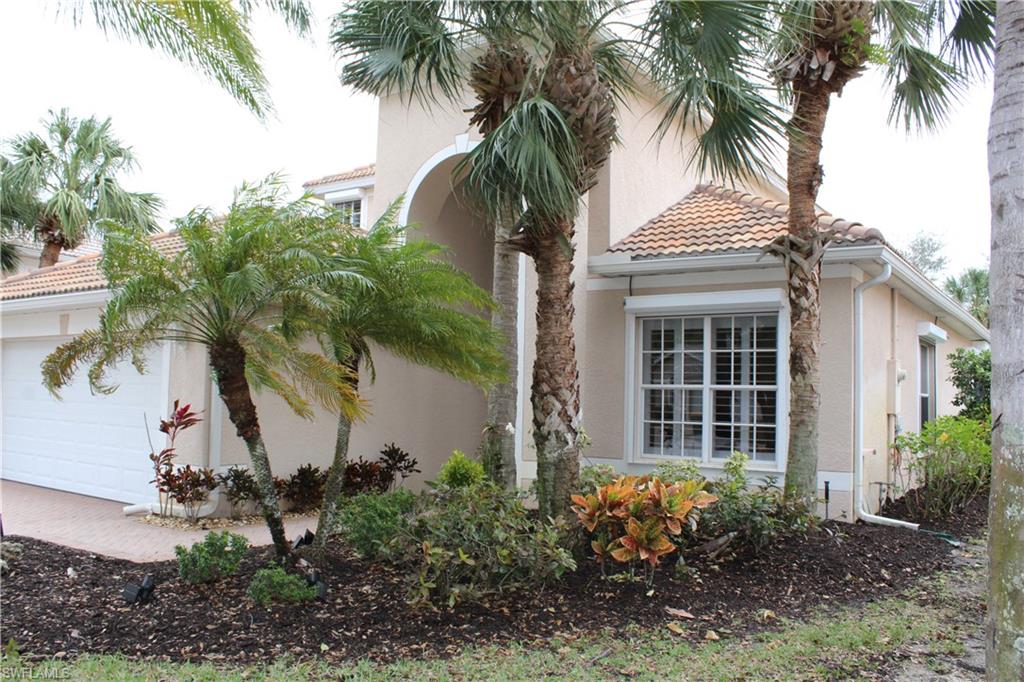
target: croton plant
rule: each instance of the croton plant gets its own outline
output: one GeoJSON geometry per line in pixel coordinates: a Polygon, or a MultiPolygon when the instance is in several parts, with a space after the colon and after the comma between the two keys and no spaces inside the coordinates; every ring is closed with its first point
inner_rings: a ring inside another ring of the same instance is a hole
{"type": "Polygon", "coordinates": [[[699,510],[717,501],[717,497],[704,490],[705,481],[687,480],[668,485],[656,477],[624,476],[607,485],[598,488],[595,494],[572,496],[573,510],[592,537],[591,545],[599,562],[603,565],[608,556],[621,563],[643,562],[652,569],[658,565],[660,557],[677,549],[670,537],[681,535],[685,523],[696,528],[699,510]]]}

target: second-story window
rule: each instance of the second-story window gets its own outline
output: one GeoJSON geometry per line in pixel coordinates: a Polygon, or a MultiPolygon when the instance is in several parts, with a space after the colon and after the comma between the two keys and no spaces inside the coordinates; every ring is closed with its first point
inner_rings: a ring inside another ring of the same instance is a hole
{"type": "Polygon", "coordinates": [[[343,201],[332,204],[341,214],[343,220],[356,227],[362,227],[362,203],[361,199],[353,199],[355,200],[343,201]]]}

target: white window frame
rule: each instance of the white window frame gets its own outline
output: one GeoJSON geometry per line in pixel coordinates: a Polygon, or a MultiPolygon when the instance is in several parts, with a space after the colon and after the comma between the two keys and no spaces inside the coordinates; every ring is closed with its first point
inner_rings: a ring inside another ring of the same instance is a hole
{"type": "Polygon", "coordinates": [[[938,358],[937,345],[928,337],[921,334],[918,338],[917,353],[917,378],[915,394],[917,399],[918,425],[919,432],[923,428],[926,422],[934,420],[938,416],[937,407],[937,400],[938,358]],[[927,372],[928,376],[930,391],[927,395],[929,403],[929,415],[923,414],[921,403],[925,395],[921,391],[922,380],[927,372]],[[922,350],[925,346],[929,349],[931,364],[930,369],[922,365],[922,350]]]}
{"type": "Polygon", "coordinates": [[[359,224],[354,226],[362,229],[366,221],[366,209],[367,209],[365,192],[360,189],[353,189],[335,192],[325,193],[324,200],[333,207],[337,208],[339,204],[358,201],[360,205],[360,210],[359,214],[360,218],[359,224]]]}
{"type": "MultiPolygon", "coordinates": [[[[778,352],[776,395],[776,458],[774,463],[751,460],[748,467],[752,470],[780,473],[785,471],[789,420],[789,312],[788,299],[783,288],[636,296],[625,297],[625,381],[624,450],[627,461],[634,464],[651,465],[678,458],[648,456],[643,454],[640,410],[642,406],[639,399],[642,354],[638,351],[642,346],[640,319],[648,317],[671,316],[708,316],[773,313],[778,315],[778,352]]],[[[725,461],[711,457],[711,431],[705,427],[702,434],[703,439],[702,456],[698,463],[702,467],[712,469],[722,467],[725,461]]],[[[705,395],[704,410],[710,409],[710,405],[705,395]]],[[[705,348],[705,363],[711,357],[705,348]]],[[[678,457],[683,460],[692,458],[678,457]]]]}

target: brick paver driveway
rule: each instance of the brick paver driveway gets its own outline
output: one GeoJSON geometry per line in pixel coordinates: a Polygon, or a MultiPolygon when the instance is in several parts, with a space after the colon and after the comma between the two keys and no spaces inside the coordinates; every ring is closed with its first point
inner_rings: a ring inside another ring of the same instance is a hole
{"type": "MultiPolygon", "coordinates": [[[[141,562],[174,558],[175,544],[189,545],[202,539],[207,530],[183,530],[153,526],[140,522],[137,517],[126,517],[123,513],[124,504],[116,502],[9,481],[0,481],[0,508],[5,535],[27,536],[108,556],[141,562]]],[[[269,530],[263,525],[233,527],[231,531],[244,535],[255,545],[270,544],[269,530]]],[[[285,520],[288,538],[293,538],[308,528],[315,529],[316,517],[299,517],[285,520]]]]}

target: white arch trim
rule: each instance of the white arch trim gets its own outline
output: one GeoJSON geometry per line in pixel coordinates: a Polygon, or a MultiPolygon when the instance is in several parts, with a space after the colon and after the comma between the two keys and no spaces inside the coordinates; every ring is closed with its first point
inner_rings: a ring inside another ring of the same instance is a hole
{"type": "Polygon", "coordinates": [[[403,225],[407,224],[412,201],[420,186],[432,170],[446,160],[454,156],[468,153],[480,143],[476,140],[470,140],[468,133],[455,135],[453,144],[438,151],[422,164],[414,175],[404,195],[404,201],[398,217],[399,224],[403,225]]]}
{"type": "MultiPolygon", "coordinates": [[[[525,365],[525,319],[526,281],[527,267],[525,254],[519,254],[518,265],[519,270],[518,285],[517,330],[517,397],[515,435],[515,454],[517,469],[517,482],[536,477],[536,462],[526,461],[524,455],[526,428],[526,402],[527,391],[525,365]]],[[[479,140],[470,140],[468,133],[455,135],[453,144],[438,151],[419,167],[408,186],[398,220],[401,225],[407,225],[412,202],[419,187],[433,169],[451,157],[469,152],[479,144],[479,140]]]]}

